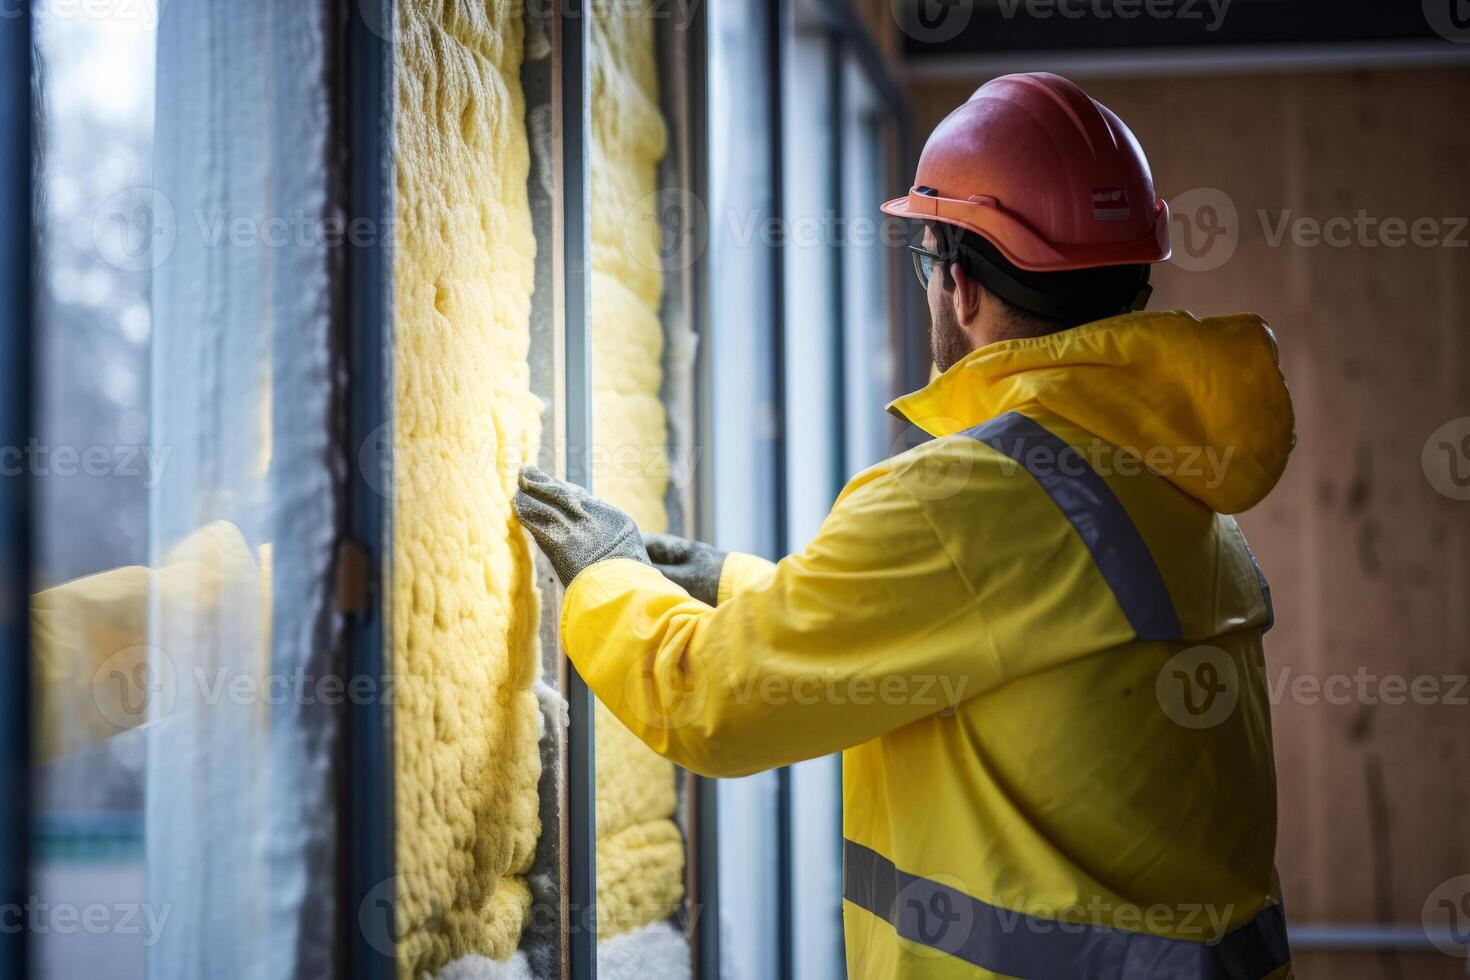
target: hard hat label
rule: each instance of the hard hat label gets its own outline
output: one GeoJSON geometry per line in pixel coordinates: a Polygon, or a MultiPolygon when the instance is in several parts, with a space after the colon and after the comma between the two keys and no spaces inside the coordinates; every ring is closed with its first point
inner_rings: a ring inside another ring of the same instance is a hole
{"type": "Polygon", "coordinates": [[[1099,187],[1093,189],[1091,193],[1094,220],[1129,220],[1131,216],[1131,209],[1128,203],[1125,189],[1121,187],[1099,187]]]}

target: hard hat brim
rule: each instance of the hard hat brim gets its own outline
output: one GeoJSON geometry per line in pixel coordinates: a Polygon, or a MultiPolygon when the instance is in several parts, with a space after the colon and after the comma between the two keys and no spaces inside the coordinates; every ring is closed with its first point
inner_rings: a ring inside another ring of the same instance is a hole
{"type": "Polygon", "coordinates": [[[1133,241],[1101,243],[1071,243],[1047,242],[1016,215],[1007,211],[992,198],[953,199],[918,193],[916,187],[908,195],[887,201],[879,207],[884,214],[909,220],[936,221],[960,227],[980,235],[994,245],[1008,261],[1022,269],[1041,272],[1070,270],[1118,265],[1157,263],[1168,260],[1171,255],[1168,232],[1169,212],[1167,203],[1161,198],[1154,200],[1153,233],[1133,241]]]}

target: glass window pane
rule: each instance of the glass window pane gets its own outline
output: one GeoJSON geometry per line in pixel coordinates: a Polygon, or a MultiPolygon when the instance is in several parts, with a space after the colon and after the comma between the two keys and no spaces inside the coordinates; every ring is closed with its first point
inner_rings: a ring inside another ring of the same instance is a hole
{"type": "Polygon", "coordinates": [[[843,114],[839,138],[842,142],[842,209],[848,230],[841,253],[843,267],[845,355],[844,417],[847,428],[846,463],[849,477],[893,454],[892,420],[884,407],[899,393],[891,332],[896,310],[890,295],[894,237],[884,223],[896,221],[882,216],[878,204],[892,196],[886,163],[891,114],[856,58],[849,57],[843,67],[843,114]]]}
{"type": "Polygon", "coordinates": [[[235,974],[245,962],[260,976],[329,974],[334,960],[335,732],[345,693],[333,684],[340,619],[330,605],[342,465],[334,439],[333,238],[324,8],[286,3],[170,5],[139,4],[38,4],[42,159],[39,433],[28,460],[41,514],[32,618],[37,718],[35,912],[31,925],[37,976],[188,977],[235,974]]]}
{"type": "MultiPolygon", "coordinates": [[[[815,536],[845,480],[844,448],[846,429],[842,416],[843,366],[839,267],[847,231],[840,202],[833,109],[839,102],[832,68],[840,49],[818,4],[797,2],[787,8],[790,18],[783,41],[783,176],[785,215],[785,321],[788,538],[785,551],[800,550],[815,536]]],[[[837,980],[844,974],[841,923],[841,857],[840,756],[832,755],[791,766],[792,913],[793,969],[796,976],[837,980]]]]}
{"type": "MultiPolygon", "coordinates": [[[[144,834],[146,732],[136,727],[142,707],[123,699],[99,707],[91,692],[101,663],[145,643],[150,490],[159,478],[160,457],[150,436],[151,279],[147,259],[152,231],[141,189],[151,183],[154,119],[154,29],[148,22],[60,15],[52,5],[41,4],[36,18],[41,202],[37,292],[37,442],[29,458],[36,508],[33,626],[37,767],[34,772],[32,889],[39,916],[32,924],[32,972],[37,977],[143,977],[147,947],[159,937],[141,914],[138,931],[122,927],[120,908],[136,912],[146,905],[144,834]],[[58,927],[56,916],[95,905],[108,911],[103,928],[70,932],[58,927]]],[[[123,654],[111,669],[147,668],[146,657],[123,654]]]]}
{"type": "MultiPolygon", "coordinates": [[[[719,438],[706,449],[713,471],[715,541],[720,547],[776,557],[785,546],[775,538],[777,417],[774,371],[774,311],[772,126],[768,93],[759,80],[769,78],[767,8],[733,0],[710,0],[709,23],[710,316],[711,408],[719,438]]],[[[761,980],[778,975],[776,900],[777,775],[771,772],[718,783],[719,867],[722,973],[731,980],[761,980]]]]}

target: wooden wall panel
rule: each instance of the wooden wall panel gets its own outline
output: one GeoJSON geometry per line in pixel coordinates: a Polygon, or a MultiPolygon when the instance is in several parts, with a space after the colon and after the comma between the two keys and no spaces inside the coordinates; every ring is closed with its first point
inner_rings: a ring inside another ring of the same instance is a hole
{"type": "Polygon", "coordinates": [[[902,38],[891,0],[855,0],[853,6],[859,20],[873,40],[877,48],[889,62],[892,70],[896,73],[902,69],[899,63],[901,56],[902,38]]]}
{"type": "MultiPolygon", "coordinates": [[[[1441,423],[1470,416],[1470,235],[1462,225],[1470,210],[1470,127],[1465,126],[1470,70],[1448,69],[1250,76],[1083,80],[1087,91],[1125,117],[1148,151],[1160,192],[1172,201],[1199,187],[1232,202],[1238,214],[1235,252],[1208,272],[1159,267],[1153,308],[1183,307],[1200,314],[1258,311],[1276,328],[1298,415],[1298,445],[1284,481],[1269,500],[1241,519],[1273,584],[1279,619],[1266,644],[1272,684],[1299,676],[1353,678],[1347,704],[1292,697],[1289,686],[1274,706],[1280,797],[1279,864],[1293,923],[1389,922],[1417,926],[1429,892],[1449,877],[1470,873],[1470,704],[1470,689],[1460,688],[1458,703],[1390,704],[1359,697],[1358,674],[1438,678],[1445,692],[1470,672],[1470,504],[1438,493],[1421,467],[1421,450],[1441,423]],[[1431,220],[1442,245],[1391,245],[1356,232],[1340,247],[1270,240],[1282,220],[1356,217],[1361,208],[1370,219],[1431,220]]],[[[1302,977],[1463,977],[1466,963],[1439,954],[1302,953],[1297,956],[1302,977]]],[[[920,132],[926,132],[975,85],[935,84],[914,89],[920,132]]],[[[1172,230],[1181,246],[1185,219],[1178,216],[1172,230]]]]}

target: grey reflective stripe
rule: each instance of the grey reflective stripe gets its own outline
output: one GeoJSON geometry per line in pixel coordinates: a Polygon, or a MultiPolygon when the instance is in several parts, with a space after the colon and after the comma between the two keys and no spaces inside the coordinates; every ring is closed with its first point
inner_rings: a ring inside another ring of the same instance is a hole
{"type": "Polygon", "coordinates": [[[1262,568],[1243,532],[1237,524],[1236,528],[1250,560],[1261,591],[1266,608],[1267,618],[1262,628],[1262,633],[1268,631],[1274,626],[1275,618],[1270,586],[1262,568]]]}
{"type": "Polygon", "coordinates": [[[961,433],[993,448],[1025,468],[1063,513],[1092,555],[1094,561],[1139,640],[1150,641],[1175,641],[1183,639],[1183,630],[1161,574],[1149,550],[1125,509],[1104,481],[1071,446],[1025,415],[1012,411],[961,433]]]}
{"type": "MultiPolygon", "coordinates": [[[[844,899],[891,924],[899,936],[996,973],[1033,980],[1052,978],[1083,980],[1257,980],[1290,961],[1284,913],[1279,905],[1266,906],[1247,923],[1215,942],[1191,942],[1109,927],[1040,918],[989,904],[941,883],[897,869],[891,861],[865,846],[844,839],[844,899]]],[[[1204,910],[1182,909],[1179,916],[1195,914],[1202,934],[1212,927],[1204,910]]]]}

